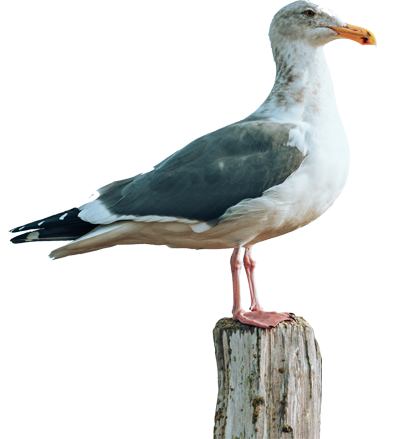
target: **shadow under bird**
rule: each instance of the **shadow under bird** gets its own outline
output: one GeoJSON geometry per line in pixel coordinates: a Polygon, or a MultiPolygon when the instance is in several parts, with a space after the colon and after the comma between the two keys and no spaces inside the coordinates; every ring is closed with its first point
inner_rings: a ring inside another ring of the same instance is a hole
{"type": "Polygon", "coordinates": [[[195,140],[154,167],[152,171],[110,184],[99,189],[97,198],[79,207],[15,228],[10,232],[26,232],[12,239],[13,243],[44,241],[72,241],[49,254],[54,259],[90,252],[121,244],[143,244],[166,245],[174,248],[213,249],[233,248],[231,267],[233,282],[233,318],[245,324],[268,328],[294,318],[292,313],[264,312],[257,295],[254,277],[255,264],[251,256],[252,245],[288,233],[306,225],[324,213],[341,193],[347,179],[349,164],[348,142],[337,110],[332,82],[323,51],[324,45],[339,38],[346,38],[364,45],[377,45],[374,35],[366,29],[347,24],[330,10],[307,1],[297,1],[282,8],[273,18],[269,33],[276,69],[275,83],[268,97],[256,111],[246,118],[195,140]],[[244,251],[243,261],[251,294],[251,311],[245,312],[241,306],[239,275],[241,267],[240,256],[242,247],[244,251]]]}

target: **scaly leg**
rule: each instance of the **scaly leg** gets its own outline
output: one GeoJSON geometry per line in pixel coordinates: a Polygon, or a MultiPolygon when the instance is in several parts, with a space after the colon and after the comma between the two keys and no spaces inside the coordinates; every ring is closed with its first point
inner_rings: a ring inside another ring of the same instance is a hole
{"type": "Polygon", "coordinates": [[[254,271],[255,271],[256,263],[251,257],[251,247],[245,249],[244,259],[243,260],[246,273],[249,285],[250,292],[251,298],[251,302],[250,311],[264,311],[260,304],[257,294],[255,282],[254,271]]]}
{"type": "Polygon", "coordinates": [[[236,314],[238,314],[242,310],[241,306],[240,287],[240,274],[242,266],[239,258],[240,258],[241,247],[235,247],[230,260],[233,284],[233,306],[232,313],[235,319],[236,314]]]}

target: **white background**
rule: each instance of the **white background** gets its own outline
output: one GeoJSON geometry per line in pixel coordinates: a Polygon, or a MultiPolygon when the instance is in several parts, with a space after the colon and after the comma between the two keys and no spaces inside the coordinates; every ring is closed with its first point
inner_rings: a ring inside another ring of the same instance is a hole
{"type": "MultiPolygon", "coordinates": [[[[369,367],[323,367],[323,438],[329,439],[397,437],[398,433],[397,419],[399,395],[397,317],[400,293],[397,279],[400,244],[399,233],[400,186],[399,182],[400,144],[398,132],[400,125],[400,98],[399,27],[400,3],[369,0],[369,29],[378,29],[378,48],[369,51],[369,269],[368,281],[369,301],[369,367]]],[[[3,286],[0,297],[0,414],[0,436],[4,438],[118,438],[145,438],[145,367],[59,367],[32,367],[20,368],[7,366],[8,341],[7,246],[7,208],[8,82],[7,78],[8,22],[7,1],[2,1],[0,8],[0,57],[1,61],[0,80],[0,125],[2,158],[0,175],[2,186],[2,274],[3,286]]]]}

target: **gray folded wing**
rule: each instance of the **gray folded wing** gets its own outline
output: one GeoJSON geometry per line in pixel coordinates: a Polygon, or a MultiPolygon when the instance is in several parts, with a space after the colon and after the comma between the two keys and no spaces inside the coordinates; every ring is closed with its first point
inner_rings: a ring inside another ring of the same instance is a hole
{"type": "Polygon", "coordinates": [[[288,145],[290,130],[296,126],[265,120],[245,120],[223,128],[199,138],[161,162],[150,172],[110,184],[99,190],[100,195],[98,199],[81,207],[80,218],[96,224],[104,224],[123,219],[148,216],[169,217],[206,222],[218,219],[229,208],[246,199],[260,197],[266,190],[283,182],[298,169],[305,157],[297,147],[288,145]]]}

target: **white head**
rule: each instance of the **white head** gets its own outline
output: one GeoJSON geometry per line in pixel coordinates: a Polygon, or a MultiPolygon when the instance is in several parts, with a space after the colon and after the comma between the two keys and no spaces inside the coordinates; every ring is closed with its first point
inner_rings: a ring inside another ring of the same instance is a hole
{"type": "Polygon", "coordinates": [[[287,5],[277,12],[272,21],[270,28],[269,35],[272,47],[281,47],[288,44],[299,43],[313,47],[317,47],[322,46],[329,42],[339,38],[348,38],[363,44],[376,44],[376,40],[372,33],[365,29],[347,24],[343,21],[334,13],[328,9],[311,2],[305,1],[297,1],[287,5]]]}

